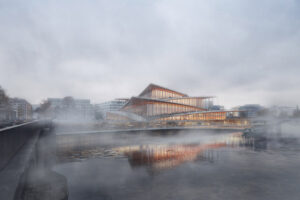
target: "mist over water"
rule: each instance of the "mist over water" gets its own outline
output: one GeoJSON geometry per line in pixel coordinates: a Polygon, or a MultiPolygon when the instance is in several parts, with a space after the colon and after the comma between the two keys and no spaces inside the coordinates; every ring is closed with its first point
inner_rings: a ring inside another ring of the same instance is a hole
{"type": "MultiPolygon", "coordinates": [[[[247,1],[229,0],[201,1],[197,0],[129,1],[120,0],[110,1],[101,0],[91,1],[68,0],[64,1],[0,0],[0,129],[34,120],[52,120],[53,124],[41,132],[33,148],[29,166],[20,179],[20,187],[26,186],[23,199],[34,199],[33,195],[41,195],[52,200],[51,193],[61,195],[63,199],[80,200],[112,199],[131,200],[183,200],[198,199],[221,200],[300,200],[300,112],[299,108],[300,86],[300,0],[251,0],[247,1]],[[227,131],[149,131],[154,129],[166,129],[170,128],[229,129],[244,129],[244,133],[227,131]],[[146,86],[158,85],[159,93],[171,88],[170,95],[139,96],[146,86]],[[176,91],[183,93],[178,100],[174,99],[176,91]],[[201,106],[206,98],[209,106],[201,106]],[[150,102],[140,106],[139,100],[150,102]],[[193,102],[186,97],[196,97],[193,102]]],[[[24,146],[17,142],[27,135],[17,131],[15,138],[3,134],[7,140],[0,139],[0,146],[14,149],[3,152],[1,159],[12,160],[6,155],[16,156],[24,146]]]]}
{"type": "MultiPolygon", "coordinates": [[[[58,146],[57,151],[58,161],[54,170],[68,178],[69,199],[163,199],[265,199],[298,199],[300,192],[298,188],[300,181],[299,169],[300,165],[300,137],[295,133],[287,135],[292,129],[283,127],[281,134],[271,134],[267,136],[247,137],[238,132],[207,132],[203,131],[158,133],[105,133],[80,135],[68,137],[68,135],[57,135],[58,146]]],[[[300,126],[296,126],[297,131],[300,126]]]]}

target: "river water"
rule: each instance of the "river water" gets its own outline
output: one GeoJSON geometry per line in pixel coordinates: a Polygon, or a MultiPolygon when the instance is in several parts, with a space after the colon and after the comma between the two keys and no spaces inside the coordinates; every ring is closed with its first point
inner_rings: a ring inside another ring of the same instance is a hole
{"type": "Polygon", "coordinates": [[[280,135],[256,136],[246,136],[238,132],[222,132],[188,131],[190,132],[162,133],[133,133],[129,134],[119,133],[72,135],[57,136],[57,163],[54,170],[68,179],[69,199],[73,200],[120,199],[125,200],[134,199],[138,200],[167,199],[196,199],[229,200],[242,199],[281,200],[285,199],[294,200],[300,200],[300,138],[295,134],[287,136],[280,135]]]}

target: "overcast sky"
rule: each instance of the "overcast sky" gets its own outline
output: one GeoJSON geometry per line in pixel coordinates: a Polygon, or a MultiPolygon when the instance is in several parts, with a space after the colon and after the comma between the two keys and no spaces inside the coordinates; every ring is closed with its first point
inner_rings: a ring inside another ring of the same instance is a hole
{"type": "Polygon", "coordinates": [[[129,97],[137,95],[151,82],[194,96],[211,95],[218,96],[216,103],[222,104],[228,107],[250,103],[259,103],[264,105],[283,104],[294,106],[300,102],[300,1],[286,0],[178,0],[109,0],[105,1],[87,0],[63,0],[27,1],[0,0],[0,84],[10,96],[23,97],[35,104],[48,97],[63,97],[69,95],[79,98],[88,98],[95,103],[122,97],[129,97]]]}

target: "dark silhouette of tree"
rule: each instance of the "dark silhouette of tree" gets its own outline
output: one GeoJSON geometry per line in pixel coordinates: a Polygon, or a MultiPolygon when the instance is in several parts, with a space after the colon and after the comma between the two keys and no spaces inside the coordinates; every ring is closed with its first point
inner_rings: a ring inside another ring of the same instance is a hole
{"type": "Polygon", "coordinates": [[[4,89],[0,86],[0,120],[9,120],[11,117],[12,112],[11,107],[9,102],[9,98],[6,94],[4,89]]]}
{"type": "Polygon", "coordinates": [[[62,108],[61,112],[62,111],[61,115],[66,119],[68,119],[73,118],[76,114],[75,102],[74,98],[70,96],[67,96],[63,98],[62,103],[62,108]]]}
{"type": "Polygon", "coordinates": [[[297,105],[296,109],[293,114],[293,117],[296,118],[300,118],[300,111],[298,105],[297,105]]]}
{"type": "Polygon", "coordinates": [[[9,98],[6,94],[6,93],[2,87],[0,85],[0,106],[3,106],[4,107],[9,105],[9,98]]]}
{"type": "Polygon", "coordinates": [[[74,109],[75,107],[75,103],[74,98],[70,96],[65,96],[67,97],[64,97],[62,102],[63,108],[64,109],[68,111],[74,109]]]}
{"type": "Polygon", "coordinates": [[[4,121],[8,120],[12,120],[13,115],[12,110],[12,108],[10,104],[10,99],[8,95],[6,93],[4,89],[0,86],[0,120],[4,120],[4,121]]]}
{"type": "Polygon", "coordinates": [[[38,114],[45,115],[49,114],[50,110],[51,104],[49,101],[45,100],[40,104],[39,110],[38,108],[37,112],[40,113],[38,114]]]}

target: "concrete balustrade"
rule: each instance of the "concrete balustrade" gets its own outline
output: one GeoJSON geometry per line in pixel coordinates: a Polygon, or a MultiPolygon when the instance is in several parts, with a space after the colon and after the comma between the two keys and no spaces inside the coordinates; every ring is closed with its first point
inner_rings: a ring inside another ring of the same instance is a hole
{"type": "Polygon", "coordinates": [[[23,124],[2,129],[0,129],[0,199],[4,199],[8,200],[12,199],[16,199],[17,187],[18,189],[20,181],[33,162],[36,162],[38,153],[37,146],[41,134],[43,130],[51,128],[51,123],[47,121],[35,121],[27,123],[23,124]]]}

